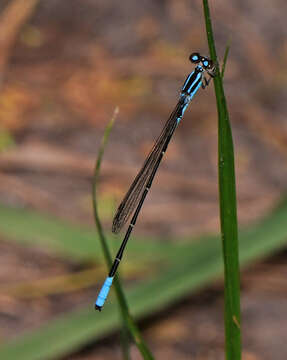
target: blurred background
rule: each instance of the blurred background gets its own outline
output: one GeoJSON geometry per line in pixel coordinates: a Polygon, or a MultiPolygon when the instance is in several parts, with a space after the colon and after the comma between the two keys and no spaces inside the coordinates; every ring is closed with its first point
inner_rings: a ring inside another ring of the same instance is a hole
{"type": "MultiPolygon", "coordinates": [[[[22,336],[36,333],[58,319],[86,307],[90,308],[106,272],[93,223],[91,189],[93,168],[104,129],[118,105],[119,111],[105,154],[101,174],[98,203],[103,224],[109,233],[114,211],[128,188],[177,101],[180,88],[193,67],[188,58],[193,50],[208,55],[204,21],[201,1],[171,0],[160,1],[144,0],[138,3],[131,0],[117,2],[106,0],[0,0],[0,170],[0,345],[22,341],[22,336]]],[[[222,0],[210,3],[218,55],[221,63],[228,40],[231,44],[224,81],[234,138],[237,182],[239,227],[253,226],[273,214],[279,203],[284,207],[287,178],[286,70],[287,52],[286,1],[222,0]]],[[[133,237],[141,236],[140,245],[158,243],[164,253],[165,243],[171,246],[193,241],[193,237],[219,233],[217,173],[217,116],[213,84],[204,91],[200,90],[194,99],[173,139],[140,217],[133,237]]],[[[281,239],[262,254],[259,250],[242,274],[243,359],[287,359],[286,335],[287,321],[286,277],[287,273],[286,256],[287,231],[283,214],[278,230],[281,239]]],[[[172,301],[140,323],[144,335],[157,359],[224,359],[224,341],[222,282],[211,279],[199,293],[187,292],[174,307],[172,301]]],[[[39,358],[44,359],[121,359],[118,331],[116,326],[107,332],[69,343],[64,350],[39,358]]],[[[157,274],[142,267],[142,272],[133,276],[129,255],[124,273],[133,281],[157,274]]],[[[115,251],[119,242],[114,235],[109,241],[115,251]]],[[[142,358],[132,346],[132,359],[142,358]]],[[[145,261],[155,261],[151,250],[145,261]]],[[[97,322],[100,315],[90,312],[97,322]]],[[[20,355],[9,358],[25,359],[20,355]]]]}

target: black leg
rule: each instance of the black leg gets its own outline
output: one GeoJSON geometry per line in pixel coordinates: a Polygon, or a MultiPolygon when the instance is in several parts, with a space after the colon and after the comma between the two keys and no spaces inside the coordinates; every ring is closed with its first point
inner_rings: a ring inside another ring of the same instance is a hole
{"type": "Polygon", "coordinates": [[[205,76],[203,76],[202,88],[204,89],[208,86],[210,81],[212,77],[211,77],[207,80],[205,76]]]}
{"type": "Polygon", "coordinates": [[[216,76],[215,71],[212,71],[212,72],[208,70],[207,71],[208,75],[212,78],[214,78],[216,76]]]}
{"type": "Polygon", "coordinates": [[[209,69],[206,70],[207,72],[210,76],[210,77],[214,78],[216,76],[217,72],[217,71],[219,68],[218,62],[211,70],[209,69]]]}

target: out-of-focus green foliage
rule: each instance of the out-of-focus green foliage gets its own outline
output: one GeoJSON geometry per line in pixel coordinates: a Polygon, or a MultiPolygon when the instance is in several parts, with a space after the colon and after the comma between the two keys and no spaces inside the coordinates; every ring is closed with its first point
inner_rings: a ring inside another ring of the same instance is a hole
{"type": "Polygon", "coordinates": [[[5,150],[13,146],[14,144],[14,140],[10,133],[6,130],[0,129],[0,152],[5,150]]]}
{"type": "MultiPolygon", "coordinates": [[[[172,251],[167,251],[165,259],[161,258],[161,263],[159,273],[154,272],[152,276],[133,288],[128,289],[127,296],[133,315],[137,318],[152,314],[174,304],[179,300],[209,283],[222,275],[222,255],[220,246],[219,237],[206,237],[189,243],[181,244],[181,239],[177,239],[172,251]]],[[[64,315],[35,331],[30,332],[8,344],[0,347],[0,358],[7,360],[21,358],[22,360],[49,359],[69,354],[80,347],[96,339],[102,338],[119,327],[119,319],[116,315],[118,310],[116,302],[111,298],[105,306],[105,310],[95,322],[95,315],[92,304],[93,298],[87,308],[64,315]]],[[[286,245],[287,232],[286,228],[287,206],[287,201],[284,201],[272,214],[259,223],[242,231],[240,235],[240,255],[241,265],[253,262],[257,259],[273,254],[281,248],[286,245]]],[[[142,246],[132,248],[135,254],[141,255],[142,246]]],[[[35,222],[22,228],[22,236],[25,237],[25,233],[35,222]]],[[[83,239],[79,236],[78,241],[85,247],[83,239]]],[[[149,248],[150,241],[145,241],[143,245],[149,248]]],[[[162,243],[159,247],[165,249],[166,244],[162,243]]],[[[67,244],[67,256],[71,255],[67,244]]],[[[1,207],[1,215],[6,209],[1,207]]],[[[132,239],[134,243],[140,243],[136,239],[132,239]]],[[[64,235],[62,227],[60,235],[64,235]]],[[[14,211],[9,211],[10,217],[14,211]]],[[[61,252],[64,256],[64,246],[61,252]]],[[[55,236],[58,230],[54,229],[55,236]]],[[[158,252],[153,256],[157,258],[158,252]]],[[[37,235],[41,237],[41,232],[37,235]]],[[[19,228],[19,237],[21,233],[19,228]]],[[[25,217],[25,213],[21,214],[25,217]]]]}

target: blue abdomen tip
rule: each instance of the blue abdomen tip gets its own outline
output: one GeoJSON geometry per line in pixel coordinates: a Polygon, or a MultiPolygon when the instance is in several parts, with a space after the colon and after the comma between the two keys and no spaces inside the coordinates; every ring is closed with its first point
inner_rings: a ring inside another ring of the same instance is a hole
{"type": "Polygon", "coordinates": [[[99,310],[101,310],[101,309],[105,302],[109,292],[111,286],[113,281],[113,277],[107,277],[101,289],[95,304],[95,308],[99,310]]]}

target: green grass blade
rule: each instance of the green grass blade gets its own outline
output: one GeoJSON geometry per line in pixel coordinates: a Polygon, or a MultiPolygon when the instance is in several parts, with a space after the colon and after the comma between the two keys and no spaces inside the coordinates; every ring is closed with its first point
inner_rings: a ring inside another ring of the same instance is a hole
{"type": "Polygon", "coordinates": [[[95,241],[93,231],[85,227],[75,226],[48,215],[37,213],[36,211],[20,208],[12,208],[0,203],[0,216],[1,218],[0,233],[5,236],[9,240],[17,242],[24,245],[45,247],[55,253],[73,258],[76,260],[87,260],[93,258],[97,259],[102,257],[99,244],[95,251],[95,241]]]}
{"type": "MultiPolygon", "coordinates": [[[[77,226],[45,214],[37,213],[36,211],[20,208],[13,208],[0,204],[0,216],[1,220],[0,229],[0,233],[7,238],[7,240],[13,241],[24,245],[45,247],[52,252],[61,256],[68,257],[78,261],[94,260],[101,261],[103,257],[99,240],[98,234],[95,234],[94,230],[86,226],[77,226]]],[[[139,241],[134,241],[129,244],[129,251],[135,259],[139,255],[146,261],[152,258],[157,254],[160,256],[164,248],[167,253],[174,252],[175,244],[166,242],[165,244],[155,241],[150,241],[146,244],[145,239],[138,238],[139,241]]],[[[113,241],[116,237],[109,235],[107,241],[113,241]]]]}
{"type": "Polygon", "coordinates": [[[122,355],[123,359],[127,360],[131,360],[130,351],[130,334],[128,328],[124,325],[121,330],[120,338],[122,349],[122,355]]]}
{"type": "MultiPolygon", "coordinates": [[[[219,238],[214,236],[191,243],[188,249],[182,249],[181,253],[174,254],[173,264],[178,266],[167,266],[168,271],[163,271],[157,276],[127,291],[129,303],[133,310],[133,315],[137,318],[153,314],[158,310],[162,311],[167,306],[173,304],[184,296],[191,293],[222,275],[222,257],[219,238]]],[[[115,331],[120,325],[115,301],[110,301],[105,307],[105,311],[95,320],[95,315],[91,304],[86,308],[64,315],[44,326],[14,340],[0,348],[0,358],[7,360],[47,360],[70,354],[87,344],[102,338],[115,331]]],[[[261,222],[247,229],[240,233],[240,264],[254,263],[256,259],[275,253],[281,248],[286,246],[287,240],[286,218],[287,214],[287,201],[285,200],[280,206],[261,222]]]]}
{"type": "Polygon", "coordinates": [[[99,234],[99,238],[100,242],[104,255],[105,260],[108,268],[112,266],[112,260],[111,256],[103,230],[99,216],[97,206],[97,189],[98,181],[100,174],[100,169],[102,160],[107,142],[115,120],[117,116],[118,112],[118,108],[116,108],[113,116],[111,120],[107,126],[105,130],[101,145],[99,150],[94,171],[92,191],[93,196],[92,197],[94,217],[94,220],[99,234]]]}
{"type": "MultiPolygon", "coordinates": [[[[218,150],[219,184],[220,215],[223,250],[225,282],[225,353],[226,359],[241,360],[241,341],[240,318],[240,285],[239,270],[238,237],[237,214],[235,181],[234,158],[233,143],[228,111],[221,76],[217,68],[217,75],[214,79],[214,84],[216,96],[218,116],[218,150]]],[[[205,19],[207,37],[212,60],[218,64],[209,8],[208,0],[203,0],[203,4],[205,19]]]]}
{"type": "MultiPolygon", "coordinates": [[[[118,108],[116,108],[114,115],[107,127],[105,131],[102,143],[99,150],[98,157],[96,163],[94,172],[93,187],[93,201],[94,217],[105,259],[107,265],[108,271],[112,265],[112,259],[103,230],[99,216],[97,206],[97,189],[98,181],[100,174],[100,170],[102,159],[109,136],[116,116],[118,112],[118,108]]],[[[147,346],[138,328],[130,314],[128,306],[121,284],[120,279],[117,274],[114,279],[114,286],[118,302],[123,323],[123,332],[125,332],[125,328],[127,328],[135,342],[138,349],[142,355],[144,359],[151,360],[153,359],[151,352],[147,346]]],[[[127,354],[127,351],[123,351],[124,354],[127,354]]],[[[101,315],[98,313],[97,317],[101,315]]]]}
{"type": "Polygon", "coordinates": [[[225,52],[224,55],[223,62],[221,70],[221,75],[222,79],[224,78],[225,68],[226,68],[226,64],[230,49],[231,43],[231,38],[230,38],[226,46],[225,52]]]}
{"type": "MultiPolygon", "coordinates": [[[[112,265],[112,259],[108,247],[99,216],[97,206],[97,188],[100,172],[101,164],[105,149],[107,143],[115,120],[118,114],[119,109],[116,108],[112,117],[110,121],[105,130],[98,154],[94,171],[94,175],[92,187],[92,198],[94,219],[98,232],[101,245],[106,263],[108,268],[112,265]]],[[[119,278],[115,279],[115,283],[117,283],[116,289],[116,293],[118,300],[119,306],[121,313],[122,322],[121,331],[121,345],[123,357],[126,360],[130,359],[129,335],[125,320],[121,306],[122,302],[126,307],[124,296],[122,292],[119,278]]],[[[94,318],[97,314],[94,314],[94,318]]]]}

